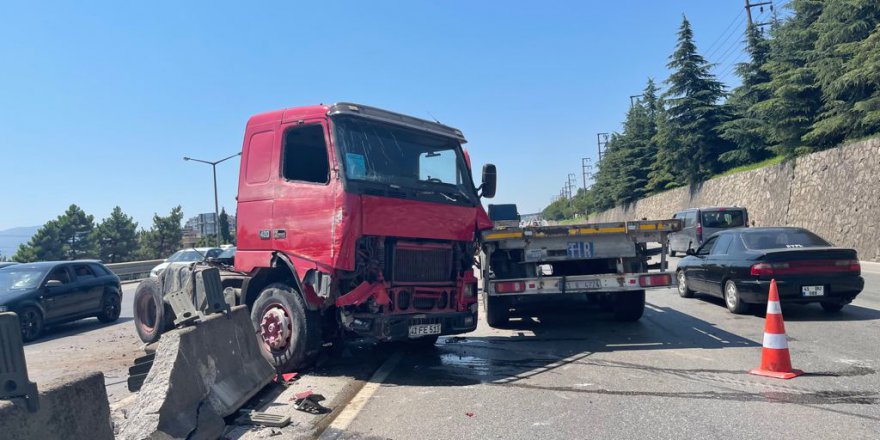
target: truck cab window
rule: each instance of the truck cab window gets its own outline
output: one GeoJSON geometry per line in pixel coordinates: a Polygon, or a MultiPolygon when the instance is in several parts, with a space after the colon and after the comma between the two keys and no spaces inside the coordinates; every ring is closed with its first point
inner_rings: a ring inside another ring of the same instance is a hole
{"type": "Polygon", "coordinates": [[[289,130],[285,133],[283,146],[282,175],[287,180],[317,183],[329,183],[329,162],[326,143],[325,142],[323,126],[319,125],[311,125],[289,130]]]}

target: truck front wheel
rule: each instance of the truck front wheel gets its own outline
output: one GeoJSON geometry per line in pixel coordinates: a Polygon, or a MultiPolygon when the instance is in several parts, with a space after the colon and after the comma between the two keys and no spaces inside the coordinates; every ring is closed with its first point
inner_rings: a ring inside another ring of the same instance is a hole
{"type": "Polygon", "coordinates": [[[137,286],[134,297],[133,311],[136,330],[140,339],[147,344],[157,341],[164,332],[173,328],[174,314],[170,307],[164,303],[161,286],[157,278],[148,278],[137,286]]]}
{"type": "Polygon", "coordinates": [[[645,305],[645,290],[635,291],[622,293],[615,295],[613,303],[613,312],[616,320],[621,321],[633,322],[639,320],[643,314],[645,305]]]}
{"type": "Polygon", "coordinates": [[[486,312],[487,322],[490,327],[497,327],[506,325],[509,321],[509,308],[506,302],[500,298],[494,298],[487,295],[486,306],[486,312]]]}
{"type": "Polygon", "coordinates": [[[319,352],[321,345],[320,314],[307,309],[302,298],[296,290],[284,283],[274,283],[263,289],[251,308],[251,318],[259,339],[263,356],[280,372],[290,372],[307,366],[319,352]]]}

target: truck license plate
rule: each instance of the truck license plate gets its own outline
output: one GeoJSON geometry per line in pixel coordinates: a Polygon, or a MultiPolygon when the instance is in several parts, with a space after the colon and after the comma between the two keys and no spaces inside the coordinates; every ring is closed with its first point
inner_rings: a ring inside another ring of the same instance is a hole
{"type": "Polygon", "coordinates": [[[802,295],[807,297],[824,296],[824,286],[818,285],[820,286],[802,286],[802,295]]]}
{"type": "Polygon", "coordinates": [[[441,334],[441,324],[420,324],[418,325],[413,325],[409,327],[409,337],[414,338],[422,336],[441,334]]]}
{"type": "Polygon", "coordinates": [[[594,280],[588,280],[570,281],[566,282],[566,290],[592,289],[601,288],[601,280],[596,279],[594,280]]]}

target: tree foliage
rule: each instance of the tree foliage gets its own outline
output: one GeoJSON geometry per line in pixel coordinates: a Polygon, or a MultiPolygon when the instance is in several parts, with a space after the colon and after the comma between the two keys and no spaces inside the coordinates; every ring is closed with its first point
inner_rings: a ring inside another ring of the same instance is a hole
{"type": "Polygon", "coordinates": [[[577,214],[599,211],[668,189],[700,182],[732,167],[759,162],[773,155],[791,157],[833,147],[845,141],[880,134],[880,2],[873,0],[791,0],[787,6],[791,13],[786,20],[775,20],[767,33],[751,26],[744,36],[748,60],[735,66],[742,83],[728,94],[724,85],[710,73],[711,63],[701,56],[694,42],[693,32],[687,18],[682,19],[675,48],[668,61],[670,74],[665,83],[667,88],[662,95],[650,80],[641,100],[628,110],[620,132],[612,135],[594,177],[594,184],[586,191],[582,190],[571,200],[557,200],[545,209],[545,218],[569,218],[577,214]]]}
{"type": "Polygon", "coordinates": [[[138,249],[137,230],[137,224],[131,217],[124,214],[119,206],[116,206],[109,217],[103,220],[95,229],[95,238],[98,245],[100,259],[106,263],[116,263],[120,262],[131,261],[135,255],[138,249]]]}
{"type": "Polygon", "coordinates": [[[181,247],[183,235],[183,231],[181,223],[183,216],[182,208],[178,205],[166,216],[160,216],[154,213],[152,229],[145,231],[141,230],[138,234],[138,240],[140,247],[140,257],[146,259],[153,259],[166,258],[181,247]]]}

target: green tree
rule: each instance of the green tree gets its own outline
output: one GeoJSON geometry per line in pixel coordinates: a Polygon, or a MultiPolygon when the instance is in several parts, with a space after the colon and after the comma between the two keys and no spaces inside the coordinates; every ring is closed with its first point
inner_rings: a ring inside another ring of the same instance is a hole
{"type": "Polygon", "coordinates": [[[698,53],[689,21],[684,16],[679,30],[677,46],[667,66],[672,72],[666,82],[670,86],[664,95],[667,119],[662,127],[658,123],[657,147],[662,160],[655,169],[655,188],[658,178],[672,178],[665,186],[699,182],[709,177],[719,170],[718,156],[730,149],[729,143],[718,136],[717,129],[727,118],[717,102],[724,96],[723,86],[710,72],[710,64],[698,53]],[[661,129],[668,130],[661,135],[661,129]]]}
{"type": "Polygon", "coordinates": [[[181,247],[183,232],[181,224],[183,217],[182,207],[178,206],[173,208],[168,216],[161,216],[154,214],[152,228],[148,231],[141,230],[138,234],[138,240],[141,251],[140,258],[151,259],[166,258],[181,247]]]}
{"type": "Polygon", "coordinates": [[[771,93],[769,98],[756,104],[753,108],[759,119],[766,121],[767,139],[773,146],[774,152],[788,157],[813,151],[813,148],[803,143],[803,137],[815,121],[820,110],[822,97],[813,68],[807,65],[809,59],[815,54],[814,49],[817,34],[814,23],[821,14],[825,2],[818,0],[792,0],[788,6],[794,13],[791,18],[771,30],[772,41],[770,55],[765,67],[772,77],[768,87],[771,93]]]}
{"type": "Polygon", "coordinates": [[[98,246],[100,259],[105,262],[112,263],[131,261],[137,253],[138,248],[137,223],[133,221],[133,218],[124,214],[119,206],[115,206],[109,217],[105,219],[95,228],[94,236],[98,246]]]}
{"type": "Polygon", "coordinates": [[[61,260],[65,259],[65,254],[64,245],[62,237],[61,227],[57,219],[51,220],[38,229],[34,236],[25,244],[21,244],[12,258],[14,261],[21,262],[48,261],[61,260]]]}
{"type": "Polygon", "coordinates": [[[755,108],[757,104],[770,98],[771,94],[769,87],[771,77],[766,68],[770,52],[770,42],[755,25],[747,29],[747,50],[750,56],[750,61],[738,64],[735,70],[742,80],[742,84],[733,91],[726,104],[733,119],[721,124],[720,131],[721,137],[733,143],[735,148],[722,154],[719,159],[728,165],[735,166],[756,162],[766,159],[770,154],[767,138],[768,121],[763,120],[755,108]]]}
{"type": "Polygon", "coordinates": [[[221,211],[218,217],[219,228],[221,240],[221,243],[226,244],[234,243],[233,239],[230,232],[229,223],[229,217],[225,210],[225,208],[221,208],[221,211]]]}
{"type": "Polygon", "coordinates": [[[880,109],[876,94],[880,80],[877,74],[878,42],[877,30],[880,19],[880,3],[875,0],[840,0],[826,3],[821,13],[811,27],[817,36],[813,53],[807,60],[807,66],[814,73],[817,86],[821,91],[822,103],[821,112],[803,138],[804,142],[819,149],[829,148],[837,145],[846,139],[856,138],[877,132],[877,124],[867,115],[880,109]]]}
{"type": "Polygon", "coordinates": [[[81,208],[73,203],[58,220],[61,230],[61,237],[64,243],[64,248],[66,259],[73,260],[87,258],[96,258],[98,254],[97,247],[93,233],[95,228],[94,216],[86,214],[81,208]]]}

